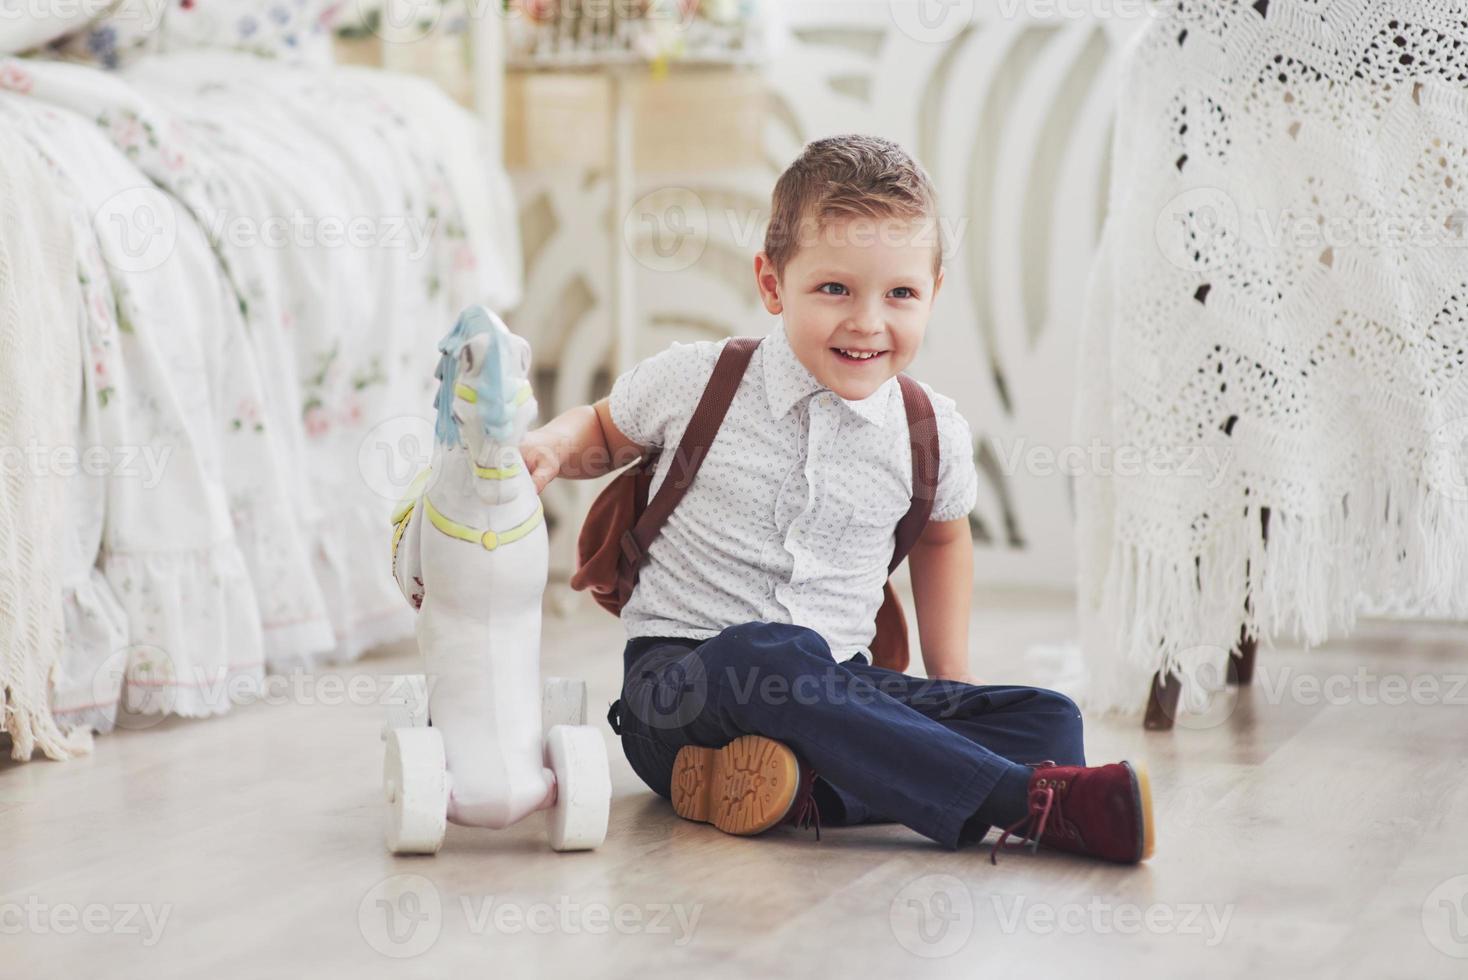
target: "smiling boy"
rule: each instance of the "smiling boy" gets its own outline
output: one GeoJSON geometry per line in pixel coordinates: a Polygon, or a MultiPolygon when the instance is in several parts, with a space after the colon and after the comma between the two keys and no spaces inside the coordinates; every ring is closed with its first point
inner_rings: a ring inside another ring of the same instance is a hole
{"type": "MultiPolygon", "coordinates": [[[[609,716],[634,771],[681,815],[735,834],[757,834],[785,822],[843,825],[895,820],[950,848],[979,841],[993,825],[1057,848],[1126,863],[1144,860],[1152,850],[1151,802],[1145,773],[1127,763],[1085,768],[1080,711],[1067,697],[1044,689],[976,684],[968,669],[973,550],[968,518],[978,496],[970,429],[952,400],[923,385],[936,415],[941,463],[930,519],[908,557],[926,680],[875,666],[868,657],[897,526],[913,497],[911,454],[902,389],[897,380],[920,348],[944,276],[936,194],[924,170],[891,141],[856,134],[812,142],[776,183],[765,247],[754,259],[755,282],[766,310],[782,320],[759,344],[697,476],[651,546],[622,618],[627,634],[622,695],[609,716]]],[[[539,489],[557,477],[593,478],[650,450],[677,447],[726,341],[672,345],[617,379],[607,399],[570,410],[528,436],[521,448],[539,489]]],[[[652,482],[654,494],[676,454],[663,452],[652,482]]]]}

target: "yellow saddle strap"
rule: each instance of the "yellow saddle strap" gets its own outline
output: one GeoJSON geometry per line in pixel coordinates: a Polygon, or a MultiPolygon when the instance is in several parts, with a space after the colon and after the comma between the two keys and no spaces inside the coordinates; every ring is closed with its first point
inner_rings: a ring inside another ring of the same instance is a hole
{"type": "MultiPolygon", "coordinates": [[[[477,391],[462,383],[457,383],[455,387],[455,395],[460,398],[470,403],[477,403],[478,395],[477,391]]],[[[513,404],[518,407],[528,401],[532,393],[532,385],[527,381],[523,381],[513,400],[513,404]]]]}
{"type": "Polygon", "coordinates": [[[471,543],[479,543],[487,550],[492,551],[499,547],[521,539],[533,531],[543,518],[543,505],[538,499],[535,511],[526,519],[508,530],[497,532],[491,529],[482,531],[451,520],[438,511],[429,498],[424,496],[425,514],[436,528],[451,537],[471,543]]]}
{"type": "Polygon", "coordinates": [[[409,517],[431,474],[431,469],[424,469],[414,479],[399,502],[392,515],[391,521],[395,526],[409,517]]]}

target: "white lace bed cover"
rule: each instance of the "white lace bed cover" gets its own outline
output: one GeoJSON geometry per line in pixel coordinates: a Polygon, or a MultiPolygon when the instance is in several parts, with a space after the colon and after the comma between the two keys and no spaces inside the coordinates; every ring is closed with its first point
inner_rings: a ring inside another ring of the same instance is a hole
{"type": "Polygon", "coordinates": [[[0,717],[0,729],[10,735],[12,757],[27,761],[37,748],[52,759],[65,759],[90,748],[90,736],[85,727],[63,732],[51,713],[48,688],[62,655],[64,627],[60,580],[65,488],[56,474],[36,473],[26,460],[39,458],[27,450],[74,445],[74,406],[80,389],[75,367],[80,355],[76,328],[78,292],[71,262],[74,249],[63,207],[47,190],[39,159],[24,142],[0,140],[0,271],[0,421],[0,446],[7,454],[0,462],[0,717]]]}
{"type": "Polygon", "coordinates": [[[1157,668],[1220,664],[1244,627],[1267,642],[1285,633],[1312,645],[1349,626],[1365,602],[1461,618],[1468,610],[1468,502],[1464,442],[1468,434],[1468,236],[1468,12],[1443,0],[1188,0],[1163,9],[1140,36],[1122,71],[1107,227],[1089,290],[1075,431],[1100,463],[1077,482],[1080,606],[1088,707],[1139,710],[1157,668]]]}

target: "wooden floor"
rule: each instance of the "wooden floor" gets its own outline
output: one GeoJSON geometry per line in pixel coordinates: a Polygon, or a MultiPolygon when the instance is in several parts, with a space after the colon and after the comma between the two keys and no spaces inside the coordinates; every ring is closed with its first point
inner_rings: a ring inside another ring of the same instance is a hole
{"type": "MultiPolygon", "coordinates": [[[[1092,761],[1144,758],[1151,767],[1159,824],[1157,858],[1134,870],[1049,853],[1009,855],[991,867],[986,849],[949,853],[897,825],[828,830],[821,841],[790,829],[742,840],[679,819],[632,774],[602,716],[619,683],[620,626],[599,610],[547,623],[546,670],[589,680],[595,717],[613,760],[614,799],[609,840],[598,852],[557,855],[546,848],[539,817],[500,834],[454,828],[437,858],[392,859],[382,846],[380,710],[366,698],[353,705],[326,675],[278,703],[245,705],[221,720],[175,721],[101,738],[89,759],[0,767],[0,977],[220,978],[866,976],[1037,977],[1465,977],[1468,958],[1468,629],[1374,625],[1317,653],[1262,652],[1256,685],[1208,724],[1145,735],[1137,722],[1088,721],[1087,751],[1092,761]]],[[[975,671],[998,682],[1024,680],[1019,654],[1029,643],[1065,639],[1072,626],[1064,596],[989,595],[975,605],[975,671]]],[[[412,669],[411,650],[398,649],[358,664],[344,676],[393,674],[412,669]]]]}

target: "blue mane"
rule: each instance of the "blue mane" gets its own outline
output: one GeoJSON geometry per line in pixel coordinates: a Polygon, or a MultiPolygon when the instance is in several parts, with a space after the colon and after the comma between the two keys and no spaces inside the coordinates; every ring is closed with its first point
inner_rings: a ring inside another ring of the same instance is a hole
{"type": "Polygon", "coordinates": [[[435,375],[441,382],[434,403],[437,413],[435,433],[437,442],[450,446],[459,444],[461,437],[459,425],[453,418],[454,389],[457,383],[458,357],[465,344],[480,334],[489,334],[491,341],[474,386],[478,399],[476,404],[486,435],[500,442],[511,437],[515,413],[510,403],[504,376],[502,350],[504,339],[494,317],[482,307],[474,306],[464,311],[453,329],[437,344],[441,355],[435,375]]]}

